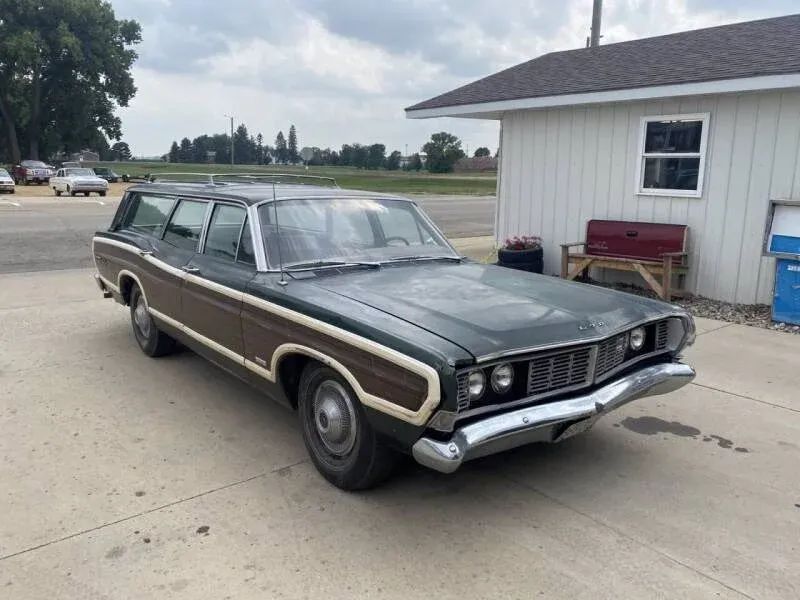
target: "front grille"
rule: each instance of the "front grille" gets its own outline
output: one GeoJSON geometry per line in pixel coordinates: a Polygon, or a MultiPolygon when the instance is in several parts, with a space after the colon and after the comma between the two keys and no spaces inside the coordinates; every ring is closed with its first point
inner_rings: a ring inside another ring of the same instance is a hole
{"type": "Polygon", "coordinates": [[[656,350],[662,350],[666,348],[668,343],[669,329],[669,320],[662,320],[657,323],[656,326],[655,346],[656,350]]]}
{"type": "Polygon", "coordinates": [[[599,377],[621,365],[624,361],[628,343],[628,334],[626,333],[601,342],[598,346],[595,374],[599,377]]]}
{"type": "Polygon", "coordinates": [[[588,384],[591,375],[592,347],[584,347],[576,349],[559,352],[539,357],[535,357],[529,362],[528,381],[527,391],[529,395],[538,395],[576,386],[588,384]]]}
{"type": "Polygon", "coordinates": [[[629,349],[629,331],[598,341],[581,346],[544,352],[527,359],[511,360],[518,378],[527,371],[527,380],[515,382],[513,389],[508,395],[498,394],[491,389],[490,378],[492,363],[484,367],[476,367],[484,372],[487,388],[482,396],[471,401],[469,397],[469,371],[463,371],[457,374],[457,410],[461,412],[479,406],[501,403],[510,400],[520,400],[524,397],[542,398],[588,387],[606,380],[614,374],[640,360],[664,353],[669,349],[670,337],[670,318],[644,325],[646,332],[645,345],[638,353],[629,349]]]}

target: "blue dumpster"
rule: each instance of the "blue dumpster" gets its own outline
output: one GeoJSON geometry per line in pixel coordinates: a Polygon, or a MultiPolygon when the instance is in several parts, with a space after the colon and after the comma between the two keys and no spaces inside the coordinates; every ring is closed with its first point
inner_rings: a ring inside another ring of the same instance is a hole
{"type": "Polygon", "coordinates": [[[769,207],[764,240],[764,255],[776,257],[776,271],[772,315],[774,321],[800,325],[800,200],[772,200],[769,207]]]}
{"type": "Polygon", "coordinates": [[[783,322],[800,325],[800,260],[778,259],[775,282],[773,306],[773,320],[783,322]]]}

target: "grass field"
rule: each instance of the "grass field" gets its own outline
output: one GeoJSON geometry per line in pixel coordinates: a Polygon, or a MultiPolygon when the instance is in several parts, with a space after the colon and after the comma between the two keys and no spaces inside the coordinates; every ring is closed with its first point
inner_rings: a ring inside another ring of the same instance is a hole
{"type": "Polygon", "coordinates": [[[340,187],[383,192],[406,193],[485,195],[493,195],[496,190],[496,174],[430,174],[426,172],[384,171],[375,171],[344,167],[309,167],[281,165],[260,166],[244,165],[189,164],[172,164],[160,162],[127,162],[123,163],[97,163],[111,167],[121,175],[125,172],[131,176],[174,172],[213,173],[288,173],[334,177],[340,187]]]}

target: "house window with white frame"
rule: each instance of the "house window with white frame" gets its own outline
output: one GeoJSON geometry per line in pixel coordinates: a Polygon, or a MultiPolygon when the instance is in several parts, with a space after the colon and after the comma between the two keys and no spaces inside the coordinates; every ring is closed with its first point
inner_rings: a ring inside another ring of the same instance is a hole
{"type": "Polygon", "coordinates": [[[638,194],[701,197],[702,190],[707,133],[709,114],[650,116],[641,118],[640,161],[638,172],[638,194]]]}

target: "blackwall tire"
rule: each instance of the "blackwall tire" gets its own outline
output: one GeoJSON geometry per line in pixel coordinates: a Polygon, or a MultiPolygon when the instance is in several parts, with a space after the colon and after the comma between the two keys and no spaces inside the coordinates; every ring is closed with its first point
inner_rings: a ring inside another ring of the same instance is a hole
{"type": "Polygon", "coordinates": [[[397,460],[397,454],[383,443],[369,423],[359,400],[349,385],[335,370],[318,363],[310,363],[302,374],[298,391],[298,411],[304,443],[315,467],[333,485],[344,490],[361,490],[374,487],[389,476],[397,460]]]}
{"type": "Polygon", "coordinates": [[[145,354],[151,357],[157,357],[169,354],[175,349],[176,341],[158,328],[148,310],[146,300],[137,284],[133,284],[130,295],[130,307],[131,323],[137,343],[145,354]]]}

